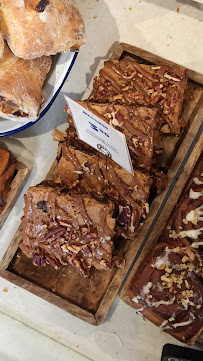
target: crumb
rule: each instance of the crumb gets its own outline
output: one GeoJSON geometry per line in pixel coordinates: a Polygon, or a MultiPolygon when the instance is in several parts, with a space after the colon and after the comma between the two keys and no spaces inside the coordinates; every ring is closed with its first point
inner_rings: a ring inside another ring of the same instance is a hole
{"type": "Polygon", "coordinates": [[[202,22],[203,20],[201,19],[199,19],[199,22],[202,22]]]}
{"type": "Polygon", "coordinates": [[[79,348],[79,345],[77,345],[77,348],[79,348]]]}
{"type": "Polygon", "coordinates": [[[132,10],[132,8],[129,8],[129,10],[132,10]]]}
{"type": "Polygon", "coordinates": [[[1,291],[6,292],[8,292],[8,290],[9,289],[5,288],[1,291]]]}
{"type": "Polygon", "coordinates": [[[96,19],[97,17],[98,16],[94,16],[93,19],[96,19]]]}
{"type": "Polygon", "coordinates": [[[78,333],[74,332],[72,333],[75,335],[78,333]]]}
{"type": "Polygon", "coordinates": [[[178,14],[179,12],[179,6],[176,11],[177,11],[178,14]]]}

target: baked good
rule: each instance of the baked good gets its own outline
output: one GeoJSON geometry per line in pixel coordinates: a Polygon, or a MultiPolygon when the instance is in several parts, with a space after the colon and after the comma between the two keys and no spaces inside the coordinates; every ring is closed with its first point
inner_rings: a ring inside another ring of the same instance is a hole
{"type": "Polygon", "coordinates": [[[160,117],[163,123],[169,125],[161,128],[164,132],[172,133],[178,135],[185,124],[181,118],[181,112],[187,81],[185,68],[179,66],[157,65],[151,65],[139,64],[136,62],[123,59],[119,61],[115,60],[111,61],[106,61],[103,68],[99,72],[99,78],[96,78],[94,82],[94,92],[90,99],[90,100],[100,102],[115,102],[133,105],[140,104],[140,105],[157,107],[159,110],[160,117]]]}
{"type": "Polygon", "coordinates": [[[57,176],[62,182],[70,187],[80,187],[87,192],[95,192],[98,194],[106,194],[115,203],[117,226],[119,229],[117,233],[127,238],[135,236],[135,231],[139,225],[142,216],[144,218],[149,211],[149,206],[147,202],[149,195],[152,180],[148,172],[143,172],[139,169],[134,170],[134,175],[132,175],[113,161],[95,150],[77,138],[76,133],[68,128],[68,136],[66,140],[60,143],[59,159],[59,163],[57,176]]]}
{"type": "Polygon", "coordinates": [[[203,159],[199,165],[198,170],[198,174],[193,180],[186,194],[180,201],[174,210],[166,225],[162,234],[161,239],[165,241],[175,239],[178,243],[185,244],[191,244],[191,246],[197,249],[202,253],[203,251],[203,159]]]}
{"type": "Polygon", "coordinates": [[[51,65],[51,57],[43,57],[32,60],[25,60],[17,58],[10,50],[5,42],[4,52],[3,55],[0,59],[0,116],[6,119],[15,120],[33,121],[37,119],[42,101],[42,89],[46,76],[50,69],[51,65]]]}
{"type": "Polygon", "coordinates": [[[16,169],[16,162],[15,158],[10,151],[0,147],[0,214],[4,209],[6,204],[8,192],[10,191],[10,184],[12,180],[14,173],[16,169]]]}
{"type": "Polygon", "coordinates": [[[129,291],[129,295],[132,301],[132,304],[143,317],[149,320],[166,332],[183,342],[192,345],[203,330],[203,286],[201,278],[198,276],[202,271],[202,262],[195,249],[189,246],[183,247],[178,246],[174,240],[166,243],[162,242],[158,243],[152,252],[150,252],[139,267],[131,282],[129,291]]]}
{"type": "Polygon", "coordinates": [[[83,276],[89,277],[90,268],[93,267],[100,269],[110,270],[112,266],[113,237],[114,235],[115,219],[113,217],[114,204],[110,200],[103,196],[99,196],[95,194],[85,194],[85,192],[79,192],[68,189],[49,182],[44,183],[34,187],[29,188],[25,197],[25,204],[23,222],[23,238],[22,242],[19,246],[26,256],[32,259],[34,265],[39,266],[52,265],[56,270],[69,263],[76,267],[83,276]]]}
{"type": "Polygon", "coordinates": [[[154,147],[158,145],[159,135],[158,126],[157,109],[153,108],[129,106],[130,105],[123,105],[112,103],[93,103],[89,101],[78,102],[78,103],[112,126],[125,134],[127,143],[131,157],[134,163],[134,167],[143,167],[147,169],[151,168],[154,147]]]}
{"type": "Polygon", "coordinates": [[[3,54],[4,50],[4,41],[2,36],[0,33],[0,59],[3,54]]]}
{"type": "Polygon", "coordinates": [[[74,51],[80,48],[80,46],[84,44],[84,24],[80,14],[76,8],[73,0],[21,0],[17,1],[9,0],[2,0],[0,3],[0,17],[1,31],[3,36],[7,41],[12,52],[17,56],[24,59],[34,59],[41,56],[54,54],[67,51],[74,51]]]}

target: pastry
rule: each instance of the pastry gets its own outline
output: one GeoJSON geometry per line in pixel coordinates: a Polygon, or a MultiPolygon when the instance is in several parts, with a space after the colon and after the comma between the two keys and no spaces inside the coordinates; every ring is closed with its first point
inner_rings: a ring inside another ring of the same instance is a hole
{"type": "Polygon", "coordinates": [[[51,57],[43,57],[32,60],[25,60],[17,58],[10,50],[5,43],[3,56],[0,59],[0,116],[6,119],[14,120],[35,121],[38,117],[42,99],[42,89],[46,76],[50,69],[51,65],[51,57]]]}
{"type": "Polygon", "coordinates": [[[4,209],[6,204],[8,192],[10,191],[10,184],[14,175],[14,173],[16,169],[16,161],[14,157],[10,151],[3,148],[0,148],[0,212],[1,214],[4,209]]]}
{"type": "Polygon", "coordinates": [[[162,242],[157,244],[153,251],[151,251],[139,267],[131,282],[129,293],[133,305],[144,317],[160,327],[160,329],[170,334],[179,340],[192,345],[203,330],[203,286],[201,278],[199,276],[202,271],[202,261],[195,249],[189,246],[183,247],[178,246],[174,240],[168,242],[162,242]]]}
{"type": "Polygon", "coordinates": [[[106,197],[93,194],[85,194],[85,192],[77,192],[50,182],[44,182],[44,183],[34,187],[29,188],[25,197],[25,204],[23,222],[23,238],[22,242],[19,246],[26,256],[32,259],[34,265],[39,266],[52,265],[56,270],[69,263],[76,267],[84,277],[90,277],[89,273],[91,266],[100,269],[111,270],[112,264],[113,239],[114,235],[115,219],[113,218],[114,204],[106,197]]]}
{"type": "Polygon", "coordinates": [[[127,143],[131,157],[134,163],[134,167],[142,167],[147,169],[151,168],[154,147],[158,144],[159,136],[158,125],[157,110],[152,108],[123,105],[112,103],[93,103],[89,101],[78,102],[78,103],[115,128],[125,134],[127,143]]]}
{"type": "Polygon", "coordinates": [[[185,244],[191,244],[191,246],[197,249],[202,253],[203,249],[203,160],[199,163],[198,171],[198,175],[193,180],[186,195],[181,199],[179,203],[174,210],[169,220],[166,225],[162,234],[161,239],[165,241],[175,239],[178,243],[185,244]]]}
{"type": "Polygon", "coordinates": [[[16,1],[12,0],[2,0],[0,3],[0,17],[1,31],[3,36],[7,41],[12,52],[18,57],[25,59],[35,59],[35,58],[67,51],[77,51],[84,42],[84,24],[79,12],[76,8],[73,0],[20,0],[16,1]]]}
{"type": "Polygon", "coordinates": [[[157,65],[149,65],[139,64],[133,61],[123,60],[114,60],[112,61],[106,61],[103,68],[99,72],[99,78],[96,78],[94,82],[94,90],[93,94],[90,98],[91,101],[102,102],[116,102],[121,104],[140,105],[156,107],[159,109],[160,118],[163,124],[161,128],[164,132],[179,135],[181,130],[185,126],[184,122],[181,118],[182,107],[187,81],[185,68],[179,66],[157,65]]]}

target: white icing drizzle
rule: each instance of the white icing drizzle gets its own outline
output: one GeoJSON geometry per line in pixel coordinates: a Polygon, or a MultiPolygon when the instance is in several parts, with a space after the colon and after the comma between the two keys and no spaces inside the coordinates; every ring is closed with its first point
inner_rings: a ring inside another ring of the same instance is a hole
{"type": "Polygon", "coordinates": [[[188,237],[194,239],[199,239],[197,238],[201,235],[201,231],[203,231],[203,226],[202,228],[191,230],[180,232],[180,236],[181,238],[188,237]]]}
{"type": "Polygon", "coordinates": [[[191,245],[191,247],[195,247],[194,248],[198,246],[203,245],[203,241],[201,242],[193,242],[191,245]]]}
{"type": "Polygon", "coordinates": [[[197,199],[201,197],[202,195],[203,197],[203,193],[201,192],[197,192],[193,191],[193,190],[191,187],[189,194],[189,198],[196,200],[197,199]]]}
{"type": "Polygon", "coordinates": [[[158,326],[162,329],[165,327],[168,322],[168,320],[164,320],[160,326],[158,326]]]}
{"type": "Polygon", "coordinates": [[[135,297],[133,297],[132,301],[136,303],[139,303],[138,299],[135,295],[135,297]]]}
{"type": "Polygon", "coordinates": [[[162,257],[158,257],[156,258],[156,262],[154,263],[154,267],[158,269],[159,269],[162,264],[166,264],[165,265],[167,268],[170,264],[170,262],[168,256],[170,252],[171,254],[171,250],[167,249],[165,249],[165,255],[162,257]]]}
{"type": "Polygon", "coordinates": [[[186,326],[192,323],[194,321],[190,319],[190,320],[184,322],[178,323],[176,323],[172,325],[174,328],[186,326]]]}
{"type": "Polygon", "coordinates": [[[143,286],[143,292],[144,294],[148,294],[150,291],[151,286],[152,288],[152,282],[148,282],[147,285],[143,286]]]}
{"type": "MultiPolygon", "coordinates": [[[[198,179],[200,178],[194,178],[193,180],[196,185],[202,185],[203,183],[203,182],[198,179]]],[[[203,173],[200,175],[203,176],[203,173]]]]}
{"type": "Polygon", "coordinates": [[[186,219],[186,220],[190,222],[194,222],[203,221],[203,217],[200,216],[203,215],[203,205],[201,205],[201,206],[195,209],[196,210],[192,210],[187,214],[186,219]]]}

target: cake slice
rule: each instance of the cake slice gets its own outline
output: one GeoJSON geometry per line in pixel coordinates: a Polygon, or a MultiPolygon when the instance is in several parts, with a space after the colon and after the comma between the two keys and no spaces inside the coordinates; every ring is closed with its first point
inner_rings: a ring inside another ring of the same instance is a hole
{"type": "Polygon", "coordinates": [[[103,196],[99,196],[95,194],[87,194],[75,191],[70,191],[66,188],[58,186],[49,182],[29,188],[25,197],[25,204],[23,222],[23,238],[22,242],[19,246],[26,256],[32,259],[35,266],[44,266],[49,263],[56,269],[69,263],[76,267],[83,276],[88,277],[91,266],[100,269],[111,270],[112,264],[113,240],[115,224],[115,219],[113,218],[114,204],[110,200],[103,196]]]}
{"type": "Polygon", "coordinates": [[[159,135],[158,124],[159,126],[159,121],[157,117],[157,109],[145,107],[138,107],[113,103],[95,103],[88,101],[80,101],[78,103],[115,128],[125,134],[128,147],[134,167],[142,167],[146,169],[150,169],[152,161],[154,147],[158,145],[159,135]]]}
{"type": "Polygon", "coordinates": [[[61,149],[57,176],[62,182],[70,187],[80,187],[87,192],[95,192],[98,194],[106,194],[115,204],[116,210],[117,227],[119,227],[119,233],[128,238],[134,237],[136,229],[139,225],[142,216],[144,218],[149,211],[149,206],[147,202],[149,195],[152,180],[148,172],[143,172],[140,170],[134,170],[134,174],[132,175],[114,162],[93,149],[78,139],[75,134],[75,138],[71,136],[65,141],[60,144],[61,149]]]}
{"type": "Polygon", "coordinates": [[[201,273],[202,267],[202,262],[196,251],[189,246],[180,248],[175,241],[171,241],[167,243],[162,242],[157,244],[153,251],[151,251],[139,267],[131,282],[129,293],[133,305],[137,310],[145,318],[157,325],[162,330],[170,334],[179,340],[192,345],[203,330],[203,287],[201,279],[197,275],[201,273]]]}
{"type": "Polygon", "coordinates": [[[180,201],[174,210],[162,233],[161,239],[165,241],[175,239],[178,243],[185,244],[191,244],[192,247],[199,249],[199,252],[203,253],[203,160],[199,163],[198,172],[198,176],[194,178],[191,185],[189,189],[185,195],[180,201]]]}
{"type": "Polygon", "coordinates": [[[12,180],[12,178],[16,169],[16,160],[15,158],[10,151],[0,147],[0,214],[4,209],[6,204],[8,192],[10,191],[10,184],[12,180]]]}
{"type": "Polygon", "coordinates": [[[115,60],[111,61],[106,61],[103,68],[99,72],[99,78],[96,78],[94,82],[94,92],[90,99],[91,101],[102,102],[117,102],[121,104],[140,105],[156,107],[160,110],[160,117],[169,127],[168,132],[179,135],[182,127],[185,125],[181,117],[182,107],[187,81],[185,68],[179,66],[157,65],[151,65],[139,64],[134,61],[129,61],[124,59],[119,61],[115,60]]]}

